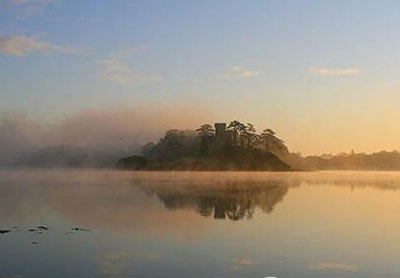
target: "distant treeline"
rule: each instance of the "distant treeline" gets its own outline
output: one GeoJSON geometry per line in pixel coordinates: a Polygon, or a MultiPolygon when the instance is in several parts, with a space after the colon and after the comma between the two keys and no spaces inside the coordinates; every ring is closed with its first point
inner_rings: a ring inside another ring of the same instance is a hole
{"type": "Polygon", "coordinates": [[[318,170],[325,169],[329,169],[336,170],[334,169],[347,170],[400,170],[400,153],[396,151],[389,152],[385,151],[378,152],[369,154],[363,153],[356,153],[352,152],[348,154],[344,153],[335,155],[309,156],[305,158],[305,162],[309,168],[318,170]]]}
{"type": "Polygon", "coordinates": [[[140,146],[133,146],[129,149],[121,148],[89,149],[85,147],[66,145],[56,145],[54,146],[49,146],[36,151],[29,152],[19,155],[13,159],[8,159],[11,161],[2,165],[0,162],[0,167],[10,168],[15,167],[50,168],[110,168],[114,166],[116,161],[122,156],[125,156],[140,149],[140,146]]]}

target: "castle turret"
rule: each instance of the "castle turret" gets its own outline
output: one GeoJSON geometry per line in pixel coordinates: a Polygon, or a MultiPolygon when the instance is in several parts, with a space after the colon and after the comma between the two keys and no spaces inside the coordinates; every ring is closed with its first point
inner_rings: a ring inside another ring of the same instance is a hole
{"type": "Polygon", "coordinates": [[[226,128],[226,123],[215,123],[215,136],[217,141],[224,142],[225,138],[226,128]]]}
{"type": "Polygon", "coordinates": [[[217,146],[221,147],[226,146],[231,146],[232,144],[232,140],[233,134],[231,130],[227,130],[227,126],[226,123],[215,123],[215,141],[217,145],[217,146]]]}

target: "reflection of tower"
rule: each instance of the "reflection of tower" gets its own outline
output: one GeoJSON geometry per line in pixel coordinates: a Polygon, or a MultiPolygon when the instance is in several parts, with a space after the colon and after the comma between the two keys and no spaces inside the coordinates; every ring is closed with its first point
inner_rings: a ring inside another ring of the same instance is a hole
{"type": "Polygon", "coordinates": [[[216,204],[214,210],[214,218],[217,219],[225,219],[225,210],[224,206],[220,204],[216,204]]]}

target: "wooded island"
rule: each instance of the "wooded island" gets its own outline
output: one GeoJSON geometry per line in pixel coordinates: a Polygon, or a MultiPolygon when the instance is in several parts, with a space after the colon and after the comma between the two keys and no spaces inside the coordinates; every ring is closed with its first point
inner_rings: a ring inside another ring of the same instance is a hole
{"type": "Polygon", "coordinates": [[[251,123],[244,124],[234,119],[228,126],[226,123],[215,123],[214,127],[209,124],[204,124],[194,131],[172,129],[166,132],[165,136],[159,140],[158,144],[150,143],[143,146],[140,154],[122,158],[117,162],[117,167],[122,169],[143,170],[248,170],[271,171],[288,171],[292,168],[278,156],[290,153],[282,140],[277,137],[272,129],[264,129],[262,133],[258,134],[251,123]]]}

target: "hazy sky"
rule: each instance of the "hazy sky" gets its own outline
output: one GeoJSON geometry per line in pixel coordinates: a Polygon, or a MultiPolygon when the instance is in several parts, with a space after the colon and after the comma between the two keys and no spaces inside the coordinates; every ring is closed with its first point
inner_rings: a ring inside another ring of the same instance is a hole
{"type": "MultiPolygon", "coordinates": [[[[189,102],[200,124],[203,119],[221,121],[227,121],[233,118],[254,123],[258,128],[271,127],[286,141],[290,150],[304,153],[333,153],[350,150],[372,152],[370,151],[400,149],[399,69],[400,55],[400,1],[337,0],[333,1],[264,0],[244,1],[204,0],[200,1],[104,0],[0,0],[0,112],[4,114],[18,112],[47,123],[70,117],[86,110],[123,110],[140,105],[158,106],[181,107],[189,102]]],[[[185,109],[181,119],[186,119],[188,113],[185,109]]]]}

